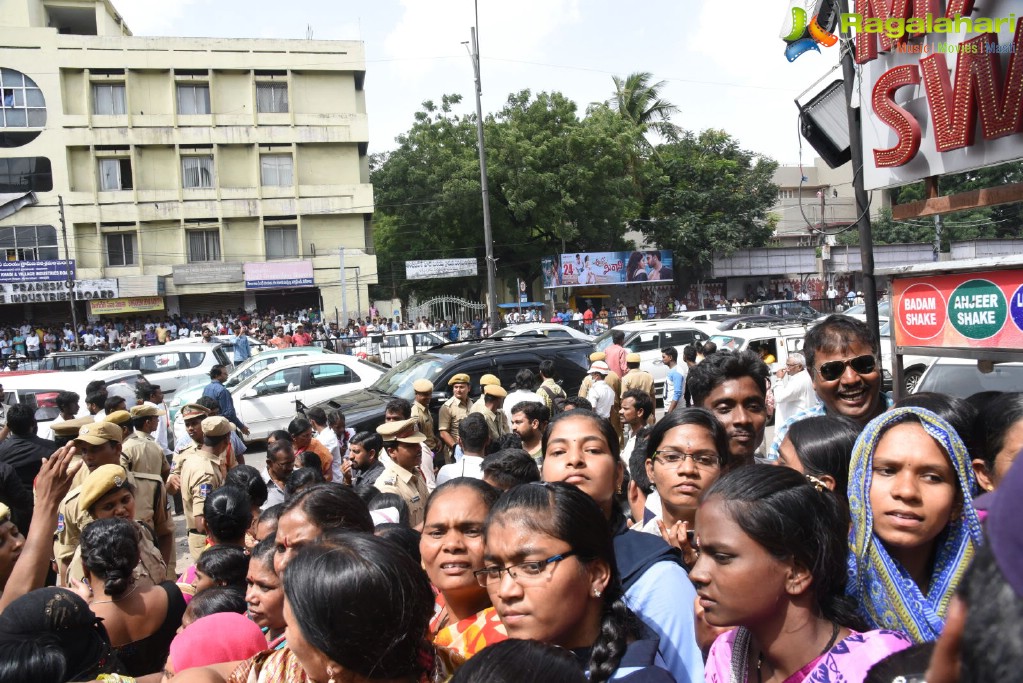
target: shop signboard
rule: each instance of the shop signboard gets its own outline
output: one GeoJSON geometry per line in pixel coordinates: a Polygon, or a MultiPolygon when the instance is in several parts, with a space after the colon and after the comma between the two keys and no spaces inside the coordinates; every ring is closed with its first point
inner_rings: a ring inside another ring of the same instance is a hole
{"type": "Polygon", "coordinates": [[[70,278],[74,280],[75,272],[75,262],[71,260],[32,260],[28,261],[0,261],[0,283],[16,283],[66,281],[70,278]]]}
{"type": "Polygon", "coordinates": [[[406,261],[406,279],[410,280],[458,277],[474,277],[478,275],[477,262],[475,258],[460,258],[456,259],[442,259],[406,261]]]}
{"type": "Polygon", "coordinates": [[[172,266],[173,281],[176,286],[182,285],[232,283],[241,282],[244,276],[242,262],[206,262],[176,265],[172,266]]]}
{"type": "Polygon", "coordinates": [[[306,287],[314,285],[312,262],[307,260],[287,261],[252,262],[244,264],[244,280],[246,289],[264,289],[306,287]]]}
{"type": "Polygon", "coordinates": [[[972,349],[1023,349],[1023,271],[1016,269],[898,278],[893,280],[892,319],[896,346],[972,349]]]}
{"type": "Polygon", "coordinates": [[[26,304],[60,302],[65,302],[72,298],[79,301],[87,301],[118,298],[118,279],[91,279],[89,280],[76,280],[73,284],[73,289],[69,290],[66,281],[58,282],[40,282],[0,283],[0,304],[26,304]]]}
{"type": "Polygon", "coordinates": [[[160,296],[147,296],[143,297],[122,298],[103,300],[93,300],[89,302],[90,314],[94,316],[103,315],[112,315],[164,310],[164,299],[160,296]]]}

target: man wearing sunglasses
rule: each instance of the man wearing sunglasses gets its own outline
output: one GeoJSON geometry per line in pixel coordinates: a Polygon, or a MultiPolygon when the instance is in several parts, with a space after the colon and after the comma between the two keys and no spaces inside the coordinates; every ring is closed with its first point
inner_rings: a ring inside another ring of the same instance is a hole
{"type": "Polygon", "coordinates": [[[848,316],[833,314],[809,330],[805,338],[803,351],[814,389],[820,403],[796,414],[778,427],[768,455],[769,460],[778,459],[778,451],[792,423],[811,416],[834,415],[846,417],[863,426],[891,407],[891,399],[881,391],[882,376],[879,345],[865,323],[848,316]]]}

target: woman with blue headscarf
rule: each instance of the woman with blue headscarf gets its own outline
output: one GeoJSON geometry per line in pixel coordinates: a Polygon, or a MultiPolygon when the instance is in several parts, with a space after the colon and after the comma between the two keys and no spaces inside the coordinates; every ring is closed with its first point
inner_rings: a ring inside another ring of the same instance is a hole
{"type": "Polygon", "coordinates": [[[936,640],[942,629],[949,602],[981,541],[981,526],[972,502],[976,484],[967,447],[946,420],[923,408],[907,407],[890,410],[869,423],[855,444],[851,463],[848,494],[851,512],[849,593],[859,602],[861,610],[870,627],[903,631],[916,643],[936,640]]]}

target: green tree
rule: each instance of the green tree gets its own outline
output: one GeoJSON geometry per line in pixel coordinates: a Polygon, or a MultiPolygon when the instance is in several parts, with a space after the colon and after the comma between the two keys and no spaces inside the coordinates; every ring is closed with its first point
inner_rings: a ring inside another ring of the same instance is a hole
{"type": "MultiPolygon", "coordinates": [[[[596,107],[580,120],[574,103],[559,93],[531,94],[528,90],[511,95],[502,110],[486,120],[485,127],[495,255],[499,276],[534,279],[540,274],[540,257],[563,249],[602,250],[625,246],[622,236],[636,208],[627,171],[628,154],[641,136],[640,128],[604,107],[596,107]]],[[[461,287],[468,296],[479,297],[483,278],[404,282],[404,260],[475,256],[483,269],[485,252],[482,225],[482,205],[474,117],[453,114],[459,96],[444,96],[439,107],[428,101],[416,115],[412,128],[398,139],[399,147],[376,163],[371,174],[377,201],[375,238],[381,284],[406,294],[414,289],[420,297],[461,287]]]]}
{"type": "Polygon", "coordinates": [[[619,114],[641,128],[644,133],[648,130],[655,132],[667,140],[674,140],[682,131],[671,121],[671,116],[678,113],[678,107],[660,96],[660,92],[667,84],[663,80],[652,84],[653,76],[650,72],[634,72],[625,77],[612,76],[615,90],[611,99],[606,104],[619,114]]]}
{"type": "Polygon", "coordinates": [[[716,252],[730,253],[737,249],[765,246],[773,234],[777,218],[768,212],[777,199],[778,188],[772,180],[777,162],[740,148],[739,143],[722,130],[707,130],[697,135],[686,131],[678,141],[657,146],[657,157],[647,167],[647,191],[643,217],[632,225],[661,248],[672,249],[683,276],[703,277],[716,252]]]}

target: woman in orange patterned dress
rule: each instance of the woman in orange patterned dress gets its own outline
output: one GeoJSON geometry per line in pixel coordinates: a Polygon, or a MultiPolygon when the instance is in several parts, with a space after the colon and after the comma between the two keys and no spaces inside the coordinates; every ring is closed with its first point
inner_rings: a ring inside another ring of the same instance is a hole
{"type": "Polygon", "coordinates": [[[436,489],[429,499],[420,545],[423,564],[437,594],[435,611],[430,630],[437,650],[438,666],[437,677],[442,680],[484,647],[507,638],[506,632],[491,604],[487,590],[479,584],[473,572],[483,567],[483,527],[488,514],[500,492],[481,480],[470,478],[457,478],[443,484],[436,489]]]}

